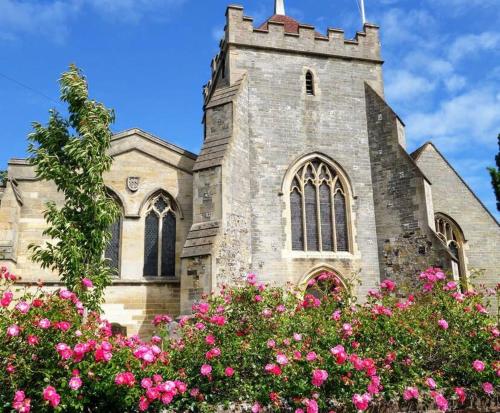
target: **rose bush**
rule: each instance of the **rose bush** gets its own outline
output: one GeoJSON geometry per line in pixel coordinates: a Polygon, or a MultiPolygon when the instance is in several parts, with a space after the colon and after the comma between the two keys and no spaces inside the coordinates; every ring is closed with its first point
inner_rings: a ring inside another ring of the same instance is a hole
{"type": "Polygon", "coordinates": [[[430,268],[420,275],[420,288],[407,294],[390,280],[384,281],[378,290],[370,292],[366,302],[358,305],[348,294],[348,290],[334,274],[323,274],[311,282],[306,294],[290,288],[278,288],[260,284],[254,275],[249,275],[244,286],[225,288],[194,306],[192,316],[180,318],[175,335],[169,337],[172,318],[160,314],[154,321],[159,333],[146,342],[134,337],[112,337],[110,325],[93,313],[87,313],[74,293],[64,290],[49,293],[40,288],[35,291],[14,294],[16,278],[3,269],[0,283],[0,405],[4,411],[30,412],[72,411],[99,412],[173,411],[214,411],[217,406],[246,403],[251,411],[334,412],[362,411],[391,403],[410,408],[422,404],[445,411],[477,400],[494,401],[498,396],[500,376],[500,332],[497,322],[486,310],[488,293],[472,290],[464,293],[439,270],[430,268]]]}

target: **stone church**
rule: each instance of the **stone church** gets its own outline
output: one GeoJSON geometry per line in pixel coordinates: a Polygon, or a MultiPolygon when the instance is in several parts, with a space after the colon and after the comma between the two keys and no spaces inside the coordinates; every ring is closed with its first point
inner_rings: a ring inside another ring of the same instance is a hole
{"type": "MultiPolygon", "coordinates": [[[[110,193],[122,210],[121,218],[112,228],[113,238],[105,254],[117,275],[107,293],[105,312],[109,320],[127,328],[128,333],[150,333],[152,315],[167,313],[176,315],[189,313],[192,303],[222,283],[236,283],[252,271],[263,281],[304,286],[321,271],[332,271],[345,281],[359,280],[355,293],[362,297],[386,277],[410,283],[417,278],[419,271],[431,265],[445,267],[466,289],[471,275],[480,269],[478,281],[492,287],[499,281],[500,255],[500,225],[434,145],[429,142],[411,154],[406,149],[404,123],[385,101],[379,27],[367,23],[354,39],[346,39],[341,29],[329,29],[325,35],[285,14],[284,2],[277,0],[275,14],[259,26],[238,6],[227,7],[225,32],[218,55],[211,61],[211,78],[203,90],[204,134],[201,152],[196,155],[137,128],[114,135],[110,149],[115,162],[104,178],[110,193]]],[[[59,286],[58,278],[30,261],[28,244],[43,243],[44,210],[47,200],[63,201],[52,183],[39,180],[25,159],[13,159],[9,162],[7,183],[0,190],[0,259],[27,284],[42,278],[48,286],[59,286]]]]}

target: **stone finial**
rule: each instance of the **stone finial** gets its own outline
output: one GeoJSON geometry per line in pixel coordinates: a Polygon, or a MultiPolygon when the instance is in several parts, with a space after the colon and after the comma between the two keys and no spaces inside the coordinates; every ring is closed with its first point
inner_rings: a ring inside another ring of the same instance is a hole
{"type": "Polygon", "coordinates": [[[278,15],[286,15],[285,12],[284,0],[275,0],[275,14],[278,15]]]}

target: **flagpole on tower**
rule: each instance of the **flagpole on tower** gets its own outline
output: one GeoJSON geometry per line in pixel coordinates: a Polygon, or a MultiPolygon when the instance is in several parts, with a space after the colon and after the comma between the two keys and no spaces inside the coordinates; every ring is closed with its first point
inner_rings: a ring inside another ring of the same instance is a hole
{"type": "Polygon", "coordinates": [[[361,12],[362,22],[363,26],[366,22],[365,5],[365,4],[364,0],[360,0],[360,6],[361,12]]]}
{"type": "Polygon", "coordinates": [[[284,0],[275,0],[275,14],[278,15],[285,15],[285,9],[284,0]]]}

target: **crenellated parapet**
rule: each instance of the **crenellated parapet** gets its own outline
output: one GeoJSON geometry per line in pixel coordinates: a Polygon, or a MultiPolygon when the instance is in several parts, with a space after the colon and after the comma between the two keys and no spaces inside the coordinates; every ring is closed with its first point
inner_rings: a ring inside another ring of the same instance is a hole
{"type": "Polygon", "coordinates": [[[354,39],[346,39],[342,29],[329,29],[326,35],[319,34],[313,26],[298,23],[298,33],[292,33],[285,30],[285,23],[269,20],[263,28],[258,28],[254,26],[253,18],[245,16],[243,7],[236,5],[232,5],[227,8],[226,17],[227,21],[225,38],[229,46],[234,45],[242,47],[247,47],[278,50],[298,53],[328,56],[347,59],[356,59],[382,63],[381,57],[379,33],[379,26],[367,23],[363,26],[363,31],[357,33],[354,39]]]}

